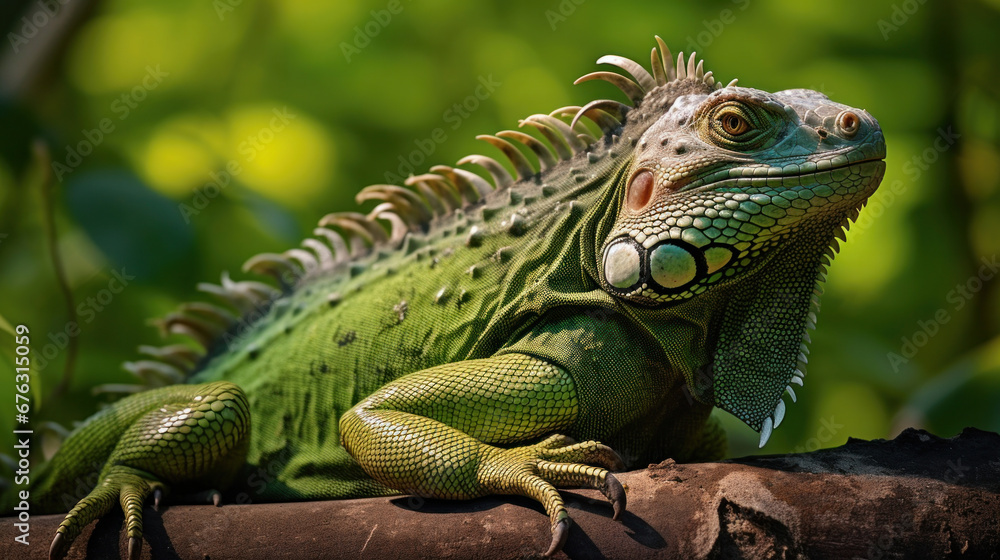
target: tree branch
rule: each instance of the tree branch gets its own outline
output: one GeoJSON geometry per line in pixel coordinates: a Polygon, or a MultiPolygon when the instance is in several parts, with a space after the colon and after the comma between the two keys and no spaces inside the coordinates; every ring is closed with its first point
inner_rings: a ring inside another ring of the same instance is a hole
{"type": "MultiPolygon", "coordinates": [[[[670,461],[619,476],[628,487],[628,512],[620,523],[611,521],[611,508],[597,492],[578,490],[563,493],[575,524],[562,558],[681,558],[704,559],[741,558],[991,558],[1000,548],[1000,435],[967,428],[961,435],[945,440],[917,430],[907,430],[894,440],[850,441],[842,447],[801,454],[745,458],[715,463],[681,465],[670,461]]],[[[146,508],[144,558],[202,559],[359,558],[507,558],[536,556],[549,543],[548,521],[538,506],[527,500],[492,498],[461,502],[396,498],[231,506],[174,506],[160,514],[146,508]]],[[[121,514],[109,516],[86,530],[71,550],[69,558],[126,557],[125,540],[121,535],[121,514]]],[[[0,537],[11,559],[46,557],[48,543],[63,516],[31,517],[31,546],[11,544],[17,532],[9,521],[0,525],[0,537]]]]}

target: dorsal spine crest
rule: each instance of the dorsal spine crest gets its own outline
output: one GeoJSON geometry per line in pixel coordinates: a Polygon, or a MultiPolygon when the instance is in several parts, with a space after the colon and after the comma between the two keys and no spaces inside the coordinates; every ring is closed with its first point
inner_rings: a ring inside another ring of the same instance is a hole
{"type": "MultiPolygon", "coordinates": [[[[246,261],[242,270],[270,277],[279,289],[257,281],[234,282],[224,273],[220,284],[199,283],[198,289],[210,294],[233,310],[206,304],[188,304],[157,322],[163,335],[182,334],[195,341],[202,349],[176,344],[157,349],[143,346],[143,352],[166,364],[163,369],[144,361],[125,366],[144,383],[128,387],[128,393],[148,388],[150,380],[191,373],[228,329],[261,315],[274,302],[317,275],[336,274],[355,277],[395,254],[422,256],[434,233],[447,236],[465,235],[465,246],[480,247],[487,236],[499,232],[514,236],[523,235],[530,226],[530,216],[509,209],[558,195],[561,190],[545,180],[548,175],[569,165],[568,173],[578,185],[593,178],[586,167],[609,155],[618,159],[636,144],[635,136],[620,137],[633,112],[638,119],[653,90],[686,79],[716,89],[721,87],[692,52],[686,61],[682,52],[675,60],[663,41],[658,36],[651,54],[651,73],[632,60],[612,55],[602,57],[596,62],[615,66],[629,75],[605,71],[589,73],[573,83],[602,79],[619,88],[633,104],[600,98],[581,106],[560,107],[548,114],[533,114],[519,121],[518,126],[537,135],[511,129],[477,137],[502,152],[515,174],[496,158],[475,154],[459,159],[455,166],[435,165],[425,174],[408,176],[403,186],[376,184],[363,188],[356,197],[357,203],[377,202],[368,213],[340,212],[323,216],[310,239],[282,253],[261,253],[246,261]],[[507,216],[498,228],[486,226],[498,216],[507,216]],[[482,224],[469,226],[466,215],[477,215],[482,224]],[[507,192],[506,197],[496,198],[498,190],[507,192]],[[478,173],[460,166],[478,168],[478,173]]],[[[513,252],[513,247],[500,247],[492,257],[493,262],[505,262],[513,252]]],[[[562,210],[575,214],[583,212],[581,203],[570,200],[562,210]]],[[[337,305],[343,297],[338,291],[327,296],[329,305],[337,305]]],[[[479,274],[475,265],[467,271],[473,279],[479,274]]]]}

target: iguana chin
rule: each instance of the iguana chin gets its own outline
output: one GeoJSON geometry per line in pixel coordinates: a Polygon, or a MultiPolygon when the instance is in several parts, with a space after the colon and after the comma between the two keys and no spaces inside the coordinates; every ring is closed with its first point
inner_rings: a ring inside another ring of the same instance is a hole
{"type": "Polygon", "coordinates": [[[626,506],[625,491],[610,472],[672,457],[681,461],[721,458],[725,435],[708,417],[713,406],[727,410],[761,433],[761,447],[785,416],[784,392],[794,401],[793,384],[802,385],[808,329],[814,326],[819,288],[840,236],[883,178],[885,149],[882,132],[871,115],[802,88],[774,93],[717,83],[694,56],[674,58],[658,37],[650,73],[634,62],[614,55],[598,59],[630,73],[595,72],[577,80],[603,79],[621,88],[635,106],[604,100],[525,118],[519,130],[479,137],[504,153],[514,172],[492,158],[474,154],[457,162],[479,170],[441,165],[406,181],[407,187],[374,184],[356,198],[379,203],[368,213],[330,213],[301,248],[251,258],[244,268],[274,276],[279,287],[223,276],[221,285],[200,285],[226,306],[192,303],[161,321],[165,332],[186,334],[208,350],[204,355],[183,344],[143,350],[154,358],[125,365],[154,388],[124,398],[79,426],[32,484],[30,495],[36,508],[57,512],[95,463],[102,466],[98,485],[69,511],[52,544],[50,557],[60,558],[83,527],[121,503],[133,558],[141,548],[143,504],[149,496],[243,494],[257,502],[378,496],[401,492],[457,500],[498,493],[529,496],[544,505],[554,534],[547,555],[561,549],[570,523],[557,487],[597,487],[610,499],[617,517],[626,506]],[[263,464],[277,476],[264,482],[250,474],[263,464]]]}

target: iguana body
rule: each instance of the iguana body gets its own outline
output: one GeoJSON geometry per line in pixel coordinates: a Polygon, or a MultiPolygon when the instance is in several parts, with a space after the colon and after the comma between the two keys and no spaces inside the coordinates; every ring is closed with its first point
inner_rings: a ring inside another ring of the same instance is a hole
{"type": "Polygon", "coordinates": [[[302,249],[250,259],[246,268],[273,274],[283,289],[223,278],[223,286],[205,286],[242,315],[204,304],[189,305],[162,322],[167,331],[188,334],[210,350],[193,365],[191,351],[172,346],[156,352],[164,363],[131,363],[134,372],[151,378],[178,377],[192,365],[186,384],[163,387],[125,398],[78,428],[32,486],[32,500],[53,511],[63,507],[61,499],[95,463],[104,465],[99,486],[66,517],[51,551],[59,557],[83,526],[121,502],[135,555],[139,550],[142,502],[158,488],[181,494],[217,489],[259,501],[358,497],[403,492],[446,498],[469,498],[493,493],[527,495],[543,503],[552,520],[554,553],[566,538],[568,519],[556,486],[586,486],[602,489],[619,511],[625,506],[624,492],[609,471],[673,457],[679,460],[718,458],[725,450],[723,433],[708,418],[713,404],[735,414],[766,438],[784,415],[783,393],[801,381],[805,330],[814,323],[818,290],[833,243],[881,180],[885,147],[878,124],[867,114],[803,89],[771,94],[734,85],[722,88],[691,58],[674,66],[663,42],[653,53],[653,74],[618,56],[600,59],[628,70],[637,81],[606,72],[587,75],[616,83],[635,101],[635,109],[608,100],[556,111],[574,121],[536,114],[521,123],[540,132],[539,139],[508,132],[485,138],[511,159],[517,178],[489,157],[471,156],[459,162],[481,166],[493,182],[462,169],[442,166],[407,181],[411,189],[378,185],[363,190],[358,199],[381,202],[370,214],[331,214],[302,249]],[[264,465],[270,476],[254,477],[264,465]]]}

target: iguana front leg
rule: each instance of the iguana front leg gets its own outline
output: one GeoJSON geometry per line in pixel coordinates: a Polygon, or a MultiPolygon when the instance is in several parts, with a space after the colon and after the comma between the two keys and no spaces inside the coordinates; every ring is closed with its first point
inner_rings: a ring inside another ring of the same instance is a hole
{"type": "Polygon", "coordinates": [[[508,354],[485,359],[451,363],[411,374],[389,383],[347,412],[340,420],[342,443],[369,475],[390,488],[424,496],[452,499],[466,499],[492,494],[513,494],[526,496],[541,502],[551,519],[553,538],[546,555],[561,549],[569,530],[569,518],[556,486],[580,486],[600,489],[613,504],[615,520],[626,507],[625,491],[609,470],[621,470],[624,464],[612,449],[596,442],[573,443],[568,437],[555,435],[533,445],[498,447],[536,438],[571,427],[578,415],[576,389],[569,373],[540,359],[521,354],[508,354]]]}
{"type": "Polygon", "coordinates": [[[249,404],[240,388],[228,381],[198,385],[176,385],[144,392],[123,399],[94,417],[70,436],[54,458],[40,484],[50,486],[47,493],[59,496],[58,485],[79,480],[82,473],[73,471],[107,457],[98,479],[97,486],[70,511],[60,526],[50,548],[50,559],[61,558],[84,527],[105,514],[118,502],[125,513],[126,530],[129,537],[129,558],[138,558],[141,548],[143,503],[156,490],[197,491],[211,488],[223,489],[244,461],[250,426],[249,404]]]}

